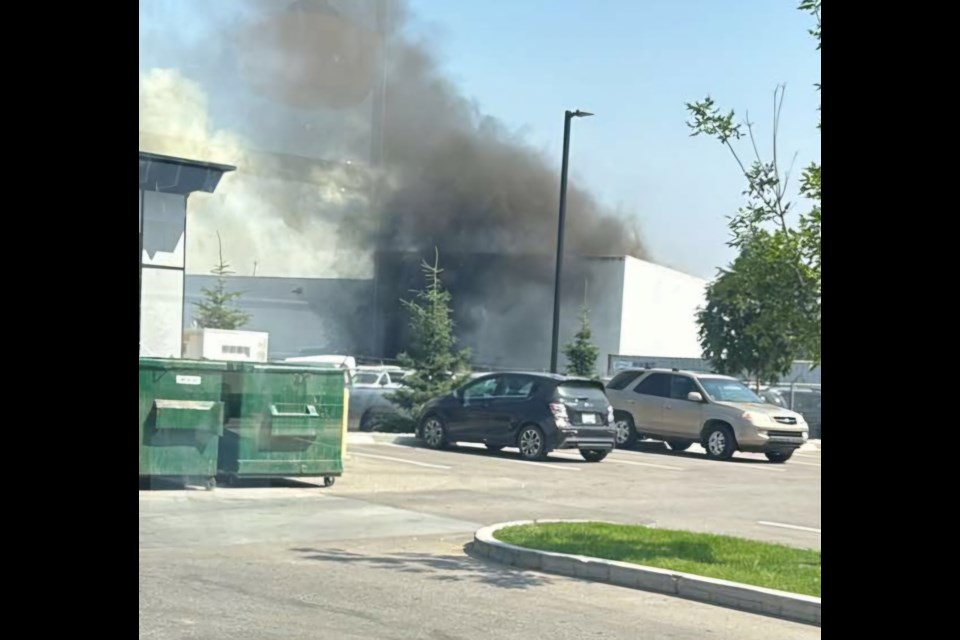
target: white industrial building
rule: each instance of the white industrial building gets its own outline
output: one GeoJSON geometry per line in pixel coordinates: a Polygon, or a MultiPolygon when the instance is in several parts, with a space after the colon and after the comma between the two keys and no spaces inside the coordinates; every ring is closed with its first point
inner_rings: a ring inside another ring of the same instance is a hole
{"type": "Polygon", "coordinates": [[[596,260],[596,279],[609,278],[620,292],[596,303],[611,306],[610,320],[607,324],[594,326],[598,337],[604,336],[607,348],[602,355],[606,363],[608,356],[632,355],[662,358],[699,358],[702,351],[699,345],[696,312],[704,304],[707,281],[660,265],[630,257],[596,260]]]}
{"type": "MultiPolygon", "coordinates": [[[[419,253],[384,254],[372,279],[315,279],[230,277],[229,288],[245,292],[238,305],[252,316],[246,329],[270,333],[270,357],[275,360],[308,352],[345,353],[389,361],[406,348],[407,319],[399,304],[399,297],[409,298],[412,290],[422,285],[419,253]]],[[[598,373],[606,373],[620,355],[653,358],[698,358],[701,353],[697,338],[696,311],[703,303],[707,281],[633,257],[570,258],[565,269],[561,313],[561,345],[571,341],[577,329],[581,306],[586,302],[595,344],[599,347],[598,373]]],[[[549,365],[553,287],[549,256],[448,255],[443,265],[446,286],[453,294],[454,318],[460,343],[472,350],[472,361],[480,367],[544,369],[549,365]]],[[[188,322],[205,286],[212,286],[213,276],[188,275],[186,294],[188,322]]]]}

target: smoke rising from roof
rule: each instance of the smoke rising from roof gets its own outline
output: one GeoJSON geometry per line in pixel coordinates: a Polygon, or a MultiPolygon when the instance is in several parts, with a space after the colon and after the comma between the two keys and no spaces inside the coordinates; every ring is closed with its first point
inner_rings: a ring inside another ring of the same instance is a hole
{"type": "MultiPolygon", "coordinates": [[[[238,171],[226,177],[216,195],[192,198],[188,251],[190,271],[206,271],[214,260],[216,229],[222,233],[225,251],[239,273],[249,273],[255,260],[261,275],[310,276],[358,276],[371,271],[369,256],[376,249],[453,252],[553,253],[555,246],[559,182],[558,159],[547,158],[491,117],[485,116],[444,76],[430,47],[407,36],[406,4],[389,0],[377,7],[377,1],[298,0],[290,4],[261,0],[230,3],[235,10],[223,15],[211,10],[198,17],[189,42],[173,28],[144,33],[144,14],[170,2],[141,0],[140,149],[238,165],[238,171]]],[[[567,248],[570,253],[648,257],[637,230],[572,182],[568,194],[567,248]]]]}

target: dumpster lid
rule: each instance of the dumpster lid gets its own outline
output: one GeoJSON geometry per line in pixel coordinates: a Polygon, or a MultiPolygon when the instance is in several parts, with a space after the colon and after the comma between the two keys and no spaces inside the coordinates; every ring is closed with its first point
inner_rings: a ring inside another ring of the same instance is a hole
{"type": "Polygon", "coordinates": [[[315,374],[336,375],[344,375],[349,372],[345,369],[321,363],[297,362],[282,362],[258,363],[237,361],[232,362],[227,365],[230,369],[234,371],[238,370],[252,372],[284,372],[288,373],[299,372],[315,374]]]}
{"type": "Polygon", "coordinates": [[[225,371],[228,363],[220,361],[165,358],[139,357],[139,364],[140,368],[172,370],[192,370],[225,371]]]}

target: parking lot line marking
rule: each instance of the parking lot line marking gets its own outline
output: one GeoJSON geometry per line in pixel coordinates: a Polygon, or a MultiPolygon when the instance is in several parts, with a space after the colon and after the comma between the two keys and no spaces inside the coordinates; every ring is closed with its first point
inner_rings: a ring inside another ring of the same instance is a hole
{"type": "MultiPolygon", "coordinates": [[[[750,463],[732,463],[739,467],[778,473],[783,473],[786,469],[765,464],[751,464],[750,463]]],[[[617,454],[627,454],[633,456],[640,456],[644,457],[657,456],[657,453],[620,449],[616,449],[617,454]]],[[[689,468],[684,468],[670,467],[667,465],[655,465],[673,470],[689,470],[689,468]]],[[[683,459],[710,461],[705,457],[687,457],[683,459]]],[[[653,463],[639,463],[631,462],[631,464],[642,464],[645,466],[654,466],[653,463]]],[[[749,460],[752,458],[740,458],[740,460],[749,460]]],[[[613,460],[617,462],[627,463],[625,461],[613,460]]]]}
{"type": "Polygon", "coordinates": [[[766,521],[758,521],[758,524],[768,526],[809,532],[820,534],[822,529],[796,525],[766,521]]]}
{"type": "MultiPolygon", "coordinates": [[[[661,451],[641,451],[618,448],[613,451],[619,454],[625,454],[633,456],[640,456],[645,457],[654,456],[663,457],[668,451],[666,448],[661,451]]],[[[696,451],[692,451],[689,453],[697,453],[696,451]]]]}
{"type": "Polygon", "coordinates": [[[621,464],[654,468],[675,471],[685,471],[685,468],[658,464],[624,460],[621,460],[613,458],[607,458],[608,461],[621,464]]]}
{"type": "Polygon", "coordinates": [[[775,467],[771,466],[761,463],[757,464],[741,463],[734,463],[732,466],[739,468],[746,468],[755,470],[759,470],[771,472],[783,473],[784,469],[781,467],[775,467]]]}
{"type": "Polygon", "coordinates": [[[442,470],[449,470],[453,468],[449,466],[439,465],[397,458],[372,454],[359,453],[354,450],[350,455],[394,462],[409,464],[417,466],[442,470]]]}
{"type": "MultiPolygon", "coordinates": [[[[624,464],[632,466],[640,466],[675,471],[685,471],[686,469],[680,467],[633,461],[622,460],[611,457],[607,457],[603,462],[610,462],[620,464],[624,464]]],[[[562,457],[566,459],[576,459],[580,461],[581,457],[575,454],[555,452],[550,453],[551,456],[562,457]]]]}
{"type": "Polygon", "coordinates": [[[800,465],[816,467],[821,467],[821,464],[817,463],[798,461],[797,462],[796,460],[791,462],[792,465],[800,465]]]}
{"type": "Polygon", "coordinates": [[[563,464],[554,464],[521,460],[516,460],[507,458],[491,457],[488,459],[498,460],[520,464],[530,465],[544,468],[560,470],[581,471],[581,467],[574,467],[563,464]]]}

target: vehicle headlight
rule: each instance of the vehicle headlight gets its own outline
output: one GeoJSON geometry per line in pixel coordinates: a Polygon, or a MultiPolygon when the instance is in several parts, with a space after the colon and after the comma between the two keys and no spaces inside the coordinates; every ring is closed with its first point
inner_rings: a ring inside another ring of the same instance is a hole
{"type": "Polygon", "coordinates": [[[610,404],[607,411],[607,425],[613,425],[615,420],[613,407],[610,404]]]}
{"type": "Polygon", "coordinates": [[[757,427],[764,427],[769,426],[774,423],[769,416],[763,413],[747,411],[742,414],[741,418],[757,427]]]}

